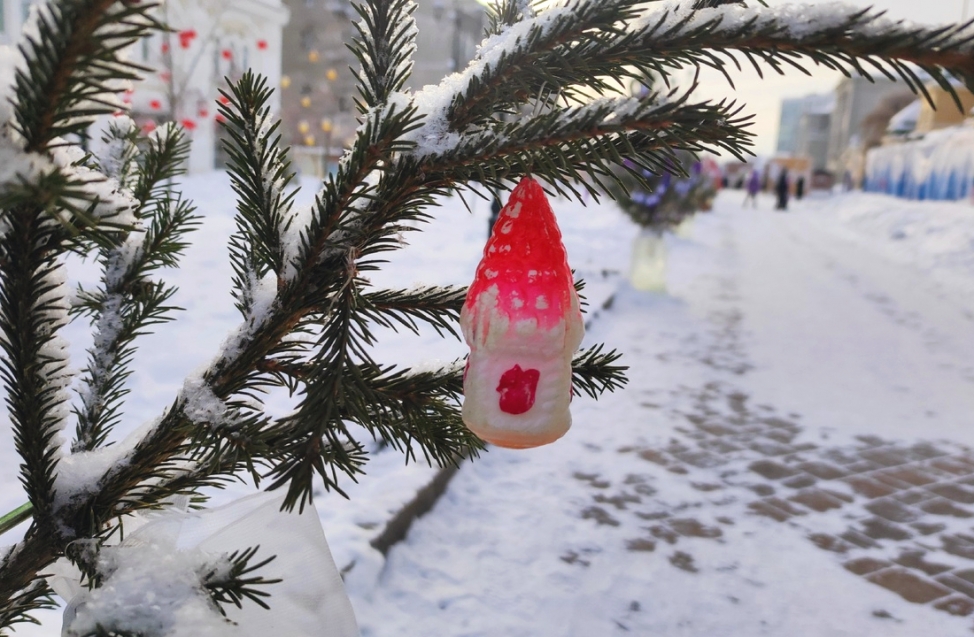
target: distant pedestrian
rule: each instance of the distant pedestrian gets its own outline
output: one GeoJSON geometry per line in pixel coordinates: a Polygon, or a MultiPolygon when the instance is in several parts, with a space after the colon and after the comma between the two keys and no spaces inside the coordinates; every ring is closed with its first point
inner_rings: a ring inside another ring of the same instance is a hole
{"type": "Polygon", "coordinates": [[[796,179],[795,196],[796,200],[802,200],[804,194],[805,184],[805,180],[804,176],[799,176],[797,180],[796,179]]]}
{"type": "Polygon", "coordinates": [[[753,208],[757,208],[757,199],[756,197],[761,187],[761,177],[757,170],[753,170],[750,175],[746,185],[746,191],[747,193],[744,202],[745,207],[750,202],[753,208]]]}
{"type": "Polygon", "coordinates": [[[785,211],[787,208],[789,193],[789,185],[788,172],[786,168],[782,168],[781,172],[777,180],[776,185],[777,203],[776,210],[785,211]]]}

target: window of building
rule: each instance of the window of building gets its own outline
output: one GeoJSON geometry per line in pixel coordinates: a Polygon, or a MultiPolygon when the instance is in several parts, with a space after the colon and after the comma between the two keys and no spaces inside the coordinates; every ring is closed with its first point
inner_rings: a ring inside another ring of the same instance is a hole
{"type": "Polygon", "coordinates": [[[4,0],[0,0],[0,34],[6,30],[5,17],[5,4],[4,0]]]}
{"type": "Polygon", "coordinates": [[[21,4],[22,10],[22,18],[25,22],[28,19],[31,5],[33,4],[33,0],[22,0],[21,4]]]}

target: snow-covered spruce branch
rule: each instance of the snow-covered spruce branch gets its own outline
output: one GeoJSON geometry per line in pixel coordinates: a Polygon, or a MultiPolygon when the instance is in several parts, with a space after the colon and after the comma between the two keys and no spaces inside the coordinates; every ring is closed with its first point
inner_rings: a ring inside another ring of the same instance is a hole
{"type": "Polygon", "coordinates": [[[855,73],[868,77],[878,73],[893,79],[901,79],[915,92],[925,93],[924,86],[915,69],[920,68],[951,93],[949,75],[955,75],[974,88],[974,30],[970,23],[930,27],[885,18],[881,12],[832,2],[815,5],[785,5],[774,7],[751,7],[735,4],[692,11],[686,2],[654,6],[612,40],[601,42],[591,40],[573,46],[591,49],[584,57],[591,56],[603,65],[640,64],[644,69],[665,75],[688,65],[706,65],[722,71],[730,78],[730,67],[739,68],[739,61],[729,54],[740,51],[761,74],[762,63],[779,73],[789,66],[804,71],[803,61],[807,60],[848,75],[855,73]],[[648,67],[640,63],[648,56],[651,60],[648,67]]]}
{"type": "Polygon", "coordinates": [[[77,0],[39,4],[32,27],[33,33],[20,44],[24,61],[16,67],[13,90],[14,113],[2,151],[6,163],[13,165],[16,178],[6,179],[0,193],[0,205],[6,208],[22,206],[39,208],[57,220],[68,234],[103,226],[123,227],[129,220],[112,217],[114,187],[104,176],[84,169],[81,153],[70,153],[72,147],[62,141],[70,135],[83,135],[93,116],[117,111],[121,105],[114,92],[122,81],[135,80],[142,68],[123,59],[123,49],[159,26],[151,14],[156,3],[118,2],[114,0],[77,0]]]}
{"type": "Polygon", "coordinates": [[[231,95],[221,91],[236,106],[221,105],[220,111],[226,121],[225,128],[232,142],[226,145],[230,166],[231,184],[238,197],[236,221],[237,229],[230,241],[230,257],[234,273],[233,288],[237,306],[244,318],[259,322],[261,317],[269,308],[266,304],[277,292],[278,279],[284,275],[286,256],[284,242],[291,220],[291,208],[295,190],[287,191],[294,177],[281,145],[280,122],[272,119],[268,103],[271,93],[265,80],[246,72],[239,83],[230,85],[231,95]],[[270,284],[269,294],[260,290],[262,285],[270,284]],[[273,272],[273,281],[264,282],[264,277],[273,272]]]}
{"type": "Polygon", "coordinates": [[[45,151],[53,140],[72,134],[84,134],[93,115],[113,113],[121,105],[114,93],[119,82],[139,79],[140,73],[151,70],[123,59],[123,52],[127,46],[163,27],[152,15],[158,3],[108,0],[75,0],[42,4],[37,14],[36,35],[25,40],[21,50],[30,68],[17,68],[15,86],[15,118],[27,152],[45,151]]]}
{"type": "MultiPolygon", "coordinates": [[[[53,598],[53,592],[42,578],[32,581],[25,589],[16,592],[4,605],[0,606],[0,627],[5,628],[12,627],[19,623],[37,623],[35,619],[31,617],[30,612],[42,609],[52,609],[58,607],[53,598]]],[[[0,560],[0,564],[4,564],[6,560],[0,560]]]]}
{"type": "MultiPolygon", "coordinates": [[[[562,107],[555,105],[538,114],[500,123],[483,132],[472,131],[462,136],[452,134],[441,140],[422,140],[417,147],[425,153],[419,156],[420,171],[428,180],[461,181],[472,173],[479,182],[498,189],[510,176],[529,173],[544,163],[546,177],[559,176],[551,184],[561,194],[578,194],[572,184],[582,184],[596,197],[605,192],[606,182],[616,180],[611,168],[629,158],[642,168],[659,174],[679,165],[673,154],[677,149],[696,152],[727,151],[739,157],[744,155],[751,136],[745,127],[751,117],[741,115],[742,108],[732,103],[688,103],[692,90],[676,99],[661,99],[659,95],[644,97],[607,97],[594,100],[587,104],[562,107]],[[435,153],[438,146],[446,149],[435,153]]],[[[425,126],[414,135],[423,136],[425,126]]]]}
{"type": "Polygon", "coordinates": [[[494,15],[508,16],[492,25],[493,32],[481,46],[476,57],[463,71],[450,77],[440,85],[440,95],[433,94],[426,97],[437,109],[423,104],[423,110],[437,117],[444,117],[451,131],[461,131],[476,121],[491,118],[498,111],[516,112],[518,106],[533,99],[545,101],[552,95],[571,97],[576,94],[568,87],[584,84],[595,90],[610,88],[615,93],[620,84],[591,73],[573,71],[573,60],[563,57],[563,49],[571,42],[608,39],[622,28],[625,22],[637,18],[638,12],[635,0],[569,0],[555,5],[536,15],[531,11],[519,21],[510,23],[514,16],[522,16],[527,3],[510,0],[498,0],[494,15]],[[449,101],[444,100],[443,91],[451,92],[449,101]]]}
{"type": "Polygon", "coordinates": [[[412,0],[392,0],[388,2],[377,2],[354,5],[362,20],[355,25],[358,36],[351,46],[351,50],[362,66],[359,73],[361,101],[358,108],[364,112],[385,103],[392,93],[399,90],[408,78],[412,69],[416,43],[417,28],[413,15],[416,5],[412,0]]]}
{"type": "Polygon", "coordinates": [[[138,226],[128,232],[110,236],[111,243],[97,245],[103,274],[101,288],[93,291],[79,289],[73,314],[89,316],[94,327],[94,339],[79,391],[80,406],[76,408],[77,432],[72,451],[89,451],[102,445],[120,417],[121,401],[128,392],[123,386],[131,373],[128,367],[135,350],[133,341],[153,325],[171,320],[172,307],[167,305],[176,289],[148,276],[158,267],[175,267],[185,246],[184,235],[195,227],[196,219],[192,204],[169,194],[161,184],[178,173],[188,154],[189,146],[176,126],[164,126],[151,136],[143,153],[137,146],[137,130],[129,119],[127,127],[118,124],[109,131],[109,148],[119,148],[118,153],[107,153],[109,165],[99,166],[107,173],[116,173],[133,188],[138,226]]]}
{"type": "Polygon", "coordinates": [[[432,327],[442,336],[448,334],[459,339],[456,327],[460,312],[466,296],[466,287],[423,287],[404,291],[396,290],[378,290],[363,293],[359,298],[362,305],[361,311],[375,324],[394,329],[399,325],[415,333],[419,328],[416,321],[420,321],[432,327]]]}

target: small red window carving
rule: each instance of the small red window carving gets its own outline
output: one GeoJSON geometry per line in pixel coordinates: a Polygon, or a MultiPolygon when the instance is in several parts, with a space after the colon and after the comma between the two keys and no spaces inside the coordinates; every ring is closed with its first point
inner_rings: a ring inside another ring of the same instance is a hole
{"type": "Polygon", "coordinates": [[[496,391],[500,393],[499,404],[501,411],[515,415],[525,413],[533,407],[535,400],[535,395],[540,376],[539,370],[535,369],[523,370],[518,364],[504,372],[501,377],[496,391]]]}

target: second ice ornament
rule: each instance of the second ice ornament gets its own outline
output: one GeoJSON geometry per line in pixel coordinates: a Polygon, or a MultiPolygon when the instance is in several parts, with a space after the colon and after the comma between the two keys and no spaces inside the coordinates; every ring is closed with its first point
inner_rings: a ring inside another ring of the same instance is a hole
{"type": "Polygon", "coordinates": [[[460,322],[464,337],[471,349],[464,380],[463,421],[483,440],[503,447],[526,448],[548,444],[563,436],[570,426],[571,360],[583,337],[584,327],[571,272],[555,217],[540,184],[528,176],[519,183],[499,215],[463,307],[460,322]]]}

